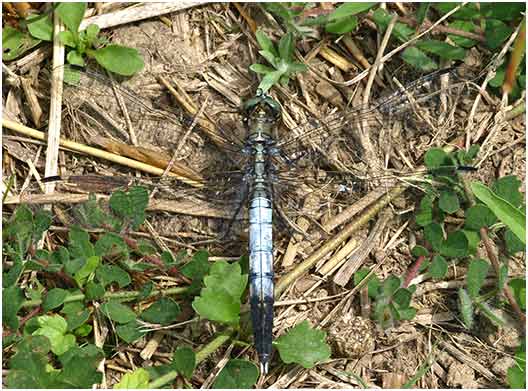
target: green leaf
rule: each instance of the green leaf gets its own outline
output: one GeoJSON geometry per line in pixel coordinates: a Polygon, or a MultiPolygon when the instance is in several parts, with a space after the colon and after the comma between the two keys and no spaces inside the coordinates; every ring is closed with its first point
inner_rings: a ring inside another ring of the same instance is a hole
{"type": "Polygon", "coordinates": [[[426,17],[430,7],[430,3],[426,2],[422,2],[424,3],[419,3],[419,5],[418,9],[416,13],[416,17],[418,24],[418,25],[422,24],[426,17]]]}
{"type": "MultiPolygon", "coordinates": [[[[466,48],[470,48],[478,44],[478,41],[473,40],[465,37],[454,34],[448,34],[449,39],[459,46],[466,48]]],[[[456,20],[448,25],[451,29],[464,31],[469,32],[474,32],[476,28],[475,24],[470,21],[456,20]]]]}
{"type": "Polygon", "coordinates": [[[60,388],[90,389],[95,384],[101,383],[102,375],[97,369],[104,356],[102,351],[94,345],[89,344],[80,348],[76,346],[67,351],[64,355],[60,356],[59,359],[62,365],[63,369],[58,376],[59,380],[67,386],[60,388]]]}
{"type": "Polygon", "coordinates": [[[437,69],[438,65],[435,61],[428,57],[424,52],[419,49],[415,47],[407,47],[401,55],[401,58],[407,63],[424,72],[429,72],[437,69]]]}
{"type": "MultiPolygon", "coordinates": [[[[352,15],[347,17],[337,19],[337,20],[329,22],[325,27],[325,31],[329,33],[337,34],[341,35],[352,31],[356,28],[358,24],[358,20],[357,16],[352,15]]],[[[345,3],[344,5],[351,4],[355,4],[353,3],[345,3]]]]}
{"type": "Polygon", "coordinates": [[[52,352],[57,355],[62,355],[76,344],[75,337],[73,334],[67,334],[67,323],[65,319],[59,315],[49,316],[45,315],[38,317],[39,328],[32,335],[41,335],[45,336],[50,340],[52,352]]]}
{"type": "Polygon", "coordinates": [[[167,325],[173,323],[179,315],[181,311],[179,305],[173,300],[167,297],[163,297],[154,303],[147,309],[141,313],[141,318],[146,321],[152,323],[156,324],[167,325]]]}
{"type": "Polygon", "coordinates": [[[502,198],[512,204],[513,206],[518,207],[522,205],[523,201],[523,196],[519,189],[523,183],[514,175],[510,175],[499,178],[495,181],[491,187],[491,190],[498,196],[502,198]]]}
{"type": "MultiPolygon", "coordinates": [[[[456,12],[452,14],[451,18],[458,19],[462,19],[467,20],[479,18],[480,16],[479,10],[474,3],[470,3],[463,6],[456,12]]],[[[453,2],[447,2],[445,3],[433,3],[434,8],[438,10],[443,14],[447,13],[459,5],[459,3],[453,2]]]]}
{"type": "Polygon", "coordinates": [[[73,32],[77,32],[82,21],[86,10],[86,3],[84,2],[75,3],[67,2],[62,2],[57,6],[55,10],[64,24],[69,30],[73,32]]]}
{"type": "Polygon", "coordinates": [[[474,323],[474,314],[473,303],[470,297],[465,289],[459,287],[458,296],[458,303],[459,311],[461,315],[462,321],[464,325],[468,330],[472,328],[474,323]]]}
{"type": "Polygon", "coordinates": [[[15,285],[7,287],[2,288],[2,324],[8,327],[13,330],[17,330],[19,326],[19,322],[17,314],[21,307],[24,300],[22,289],[15,285]]]}
{"type": "Polygon", "coordinates": [[[192,306],[197,313],[204,318],[229,324],[235,324],[239,322],[239,318],[241,301],[241,296],[247,284],[247,275],[242,275],[239,263],[229,264],[223,261],[215,262],[211,267],[209,275],[204,278],[205,287],[201,290],[201,294],[193,300],[192,306]]]}
{"type": "Polygon", "coordinates": [[[329,20],[336,20],[342,18],[346,18],[350,16],[358,14],[368,10],[377,4],[373,2],[351,2],[349,3],[345,3],[339,6],[334,12],[329,15],[329,20]]]}
{"type": "Polygon", "coordinates": [[[476,197],[490,208],[495,215],[507,226],[511,229],[514,234],[525,244],[526,244],[525,214],[515,207],[510,203],[497,195],[484,184],[477,182],[472,182],[470,186],[476,197]]]}
{"type": "Polygon", "coordinates": [[[124,341],[130,344],[134,342],[143,336],[146,332],[141,330],[139,323],[135,319],[128,323],[117,325],[116,330],[117,335],[124,341]]]}
{"type": "Polygon", "coordinates": [[[74,280],[77,282],[78,286],[82,288],[87,281],[92,281],[95,274],[95,271],[101,262],[101,258],[98,256],[90,256],[86,261],[82,267],[74,274],[74,280]]]}
{"type": "Polygon", "coordinates": [[[420,226],[425,227],[433,222],[433,202],[434,198],[431,194],[427,194],[421,199],[420,203],[420,207],[416,216],[416,223],[420,226]]]}
{"type": "Polygon", "coordinates": [[[509,281],[509,285],[513,292],[515,298],[517,302],[523,311],[526,309],[526,279],[516,278],[509,281]]]}
{"type": "Polygon", "coordinates": [[[258,52],[263,57],[275,68],[279,67],[278,66],[278,59],[279,61],[280,57],[274,55],[273,53],[266,50],[262,50],[258,52]]]}
{"type": "Polygon", "coordinates": [[[81,309],[80,311],[67,313],[66,318],[68,326],[68,331],[73,331],[83,325],[89,320],[91,313],[88,309],[81,309]]]}
{"type": "Polygon", "coordinates": [[[502,291],[508,279],[508,266],[504,264],[500,265],[499,270],[497,281],[497,290],[502,291]]]}
{"type": "Polygon", "coordinates": [[[259,375],[258,368],[252,362],[238,359],[231,359],[222,370],[221,370],[212,386],[213,389],[251,389],[255,385],[259,375]]]}
{"type": "Polygon", "coordinates": [[[63,289],[59,288],[55,288],[50,290],[46,296],[42,304],[44,312],[46,312],[56,308],[62,305],[67,296],[68,296],[69,292],[63,289]]]}
{"type": "Polygon", "coordinates": [[[495,49],[499,48],[506,39],[510,36],[513,31],[513,29],[500,20],[492,19],[488,19],[484,22],[486,23],[485,31],[486,45],[491,49],[495,49]]]}
{"type": "Polygon", "coordinates": [[[3,26],[2,33],[2,57],[3,61],[10,61],[15,59],[23,55],[27,51],[39,44],[41,40],[33,38],[30,34],[21,32],[9,26],[3,26]]]}
{"type": "Polygon", "coordinates": [[[84,58],[83,58],[82,54],[81,54],[75,50],[69,51],[69,52],[67,56],[67,60],[69,64],[78,66],[83,67],[85,64],[84,58]]]}
{"type": "Polygon", "coordinates": [[[278,49],[280,58],[288,62],[292,61],[295,45],[293,35],[291,32],[288,32],[280,39],[278,49]]]}
{"type": "Polygon", "coordinates": [[[129,274],[121,268],[117,266],[113,265],[102,265],[97,268],[96,272],[96,276],[98,280],[105,287],[113,282],[117,282],[118,286],[122,288],[130,284],[131,282],[131,278],[129,274]]]}
{"type": "Polygon", "coordinates": [[[119,383],[116,384],[112,387],[115,389],[149,389],[149,382],[150,378],[149,374],[147,370],[143,368],[138,368],[131,373],[127,373],[123,375],[119,383]]]}
{"type": "Polygon", "coordinates": [[[440,279],[445,277],[447,273],[448,267],[447,260],[446,262],[445,258],[439,255],[435,255],[432,260],[430,265],[428,269],[428,273],[432,278],[436,279],[440,279]]]}
{"type": "Polygon", "coordinates": [[[98,64],[106,69],[117,74],[125,76],[131,76],[143,69],[144,65],[143,59],[136,49],[115,45],[109,45],[103,48],[96,50],[89,54],[98,62],[98,64]]]}
{"type": "Polygon", "coordinates": [[[486,206],[482,204],[476,204],[465,211],[465,223],[464,227],[470,230],[479,231],[483,227],[488,227],[495,223],[497,219],[493,212],[486,206]]]}
{"type": "Polygon", "coordinates": [[[484,282],[489,270],[489,263],[482,259],[475,259],[470,262],[468,269],[467,276],[466,274],[467,291],[470,297],[474,298],[478,297],[479,292],[484,282]]]}
{"type": "MultiPolygon", "coordinates": [[[[440,224],[434,222],[424,227],[424,238],[431,246],[435,251],[439,251],[442,243],[444,240],[444,236],[442,228],[440,224]]],[[[422,254],[425,255],[427,254],[422,254]]]]}
{"type": "Polygon", "coordinates": [[[27,27],[30,34],[34,37],[41,40],[48,41],[52,41],[53,37],[53,25],[50,18],[47,14],[39,15],[35,14],[27,17],[27,27]]]}
{"type": "Polygon", "coordinates": [[[387,298],[392,297],[395,292],[400,288],[401,284],[401,280],[397,276],[391,275],[383,282],[383,287],[382,285],[383,292],[383,296],[387,298]]]}
{"type": "Polygon", "coordinates": [[[429,252],[425,247],[418,245],[414,247],[413,248],[411,252],[414,257],[418,257],[422,256],[427,257],[429,254],[429,252]]]}
{"type": "Polygon", "coordinates": [[[405,309],[409,307],[412,298],[412,294],[408,289],[404,288],[400,288],[394,293],[393,297],[393,301],[399,309],[405,309]]]}
{"type": "Polygon", "coordinates": [[[98,35],[100,31],[100,27],[94,24],[90,24],[86,29],[86,40],[88,45],[91,46],[95,44],[98,35]]]}
{"type": "Polygon", "coordinates": [[[279,352],[282,361],[287,364],[292,363],[296,363],[301,365],[305,368],[313,368],[317,362],[329,359],[332,351],[325,341],[327,334],[323,331],[311,328],[307,320],[305,320],[290,330],[284,335],[280,336],[274,343],[279,352]]]}
{"type": "Polygon", "coordinates": [[[454,213],[460,209],[460,203],[458,197],[456,193],[450,190],[444,190],[440,192],[439,203],[439,208],[445,212],[450,214],[454,213]]]}
{"type": "MultiPolygon", "coordinates": [[[[395,24],[393,31],[394,36],[401,42],[405,42],[411,38],[414,34],[414,30],[405,24],[399,22],[395,24]]],[[[381,8],[377,8],[373,14],[373,18],[376,25],[380,28],[382,32],[385,32],[392,18],[392,15],[389,15],[386,11],[381,8]]]]}
{"type": "Polygon", "coordinates": [[[448,60],[463,60],[465,57],[465,50],[462,48],[456,47],[442,41],[432,40],[423,40],[416,42],[416,47],[423,51],[431,53],[439,56],[440,58],[448,60]]]}
{"type": "Polygon", "coordinates": [[[73,226],[69,232],[69,251],[72,258],[86,258],[94,256],[95,254],[93,246],[90,242],[89,234],[78,226],[73,226]]]}
{"type": "Polygon", "coordinates": [[[478,246],[479,246],[481,241],[480,234],[477,232],[470,230],[466,230],[464,229],[460,231],[462,231],[466,237],[468,245],[468,255],[472,255],[476,254],[478,246]]]}
{"type": "Polygon", "coordinates": [[[440,248],[440,254],[449,257],[463,257],[469,255],[469,245],[468,240],[466,236],[463,232],[459,230],[448,234],[446,241],[443,242],[440,248]]]}
{"type": "Polygon", "coordinates": [[[118,323],[123,324],[131,322],[136,319],[136,315],[129,307],[117,302],[113,301],[106,302],[108,303],[103,303],[100,307],[101,312],[110,319],[118,323]]]}
{"type": "Polygon", "coordinates": [[[254,64],[250,65],[249,69],[256,73],[262,74],[266,74],[274,71],[274,68],[272,68],[262,64],[254,64]]]}
{"type": "Polygon", "coordinates": [[[258,87],[258,89],[260,89],[264,92],[266,92],[274,85],[278,82],[283,73],[282,71],[275,71],[265,75],[258,87]]]}
{"type": "Polygon", "coordinates": [[[504,327],[506,323],[505,319],[504,319],[499,315],[497,314],[495,309],[491,308],[487,303],[478,301],[480,302],[475,303],[476,307],[479,309],[480,313],[492,322],[495,326],[500,327],[504,327]]]}
{"type": "Polygon", "coordinates": [[[508,369],[507,374],[508,383],[512,389],[526,389],[526,342],[522,341],[515,351],[515,362],[513,366],[508,369]]]}
{"type": "Polygon", "coordinates": [[[196,366],[196,357],[194,352],[191,348],[187,347],[179,347],[174,353],[173,357],[172,364],[177,372],[182,375],[188,379],[191,379],[194,370],[196,366]]]}
{"type": "Polygon", "coordinates": [[[93,281],[89,281],[86,283],[85,290],[85,299],[88,300],[99,300],[103,298],[105,293],[105,291],[104,287],[101,283],[97,283],[93,281]]]}
{"type": "MultiPolygon", "coordinates": [[[[369,297],[374,298],[378,296],[381,284],[377,276],[374,273],[369,279],[367,283],[368,289],[368,293],[369,297]]],[[[354,273],[354,286],[356,286],[369,274],[370,270],[366,268],[363,268],[354,273]]]]}
{"type": "Polygon", "coordinates": [[[125,259],[129,258],[129,249],[123,238],[119,235],[113,232],[109,232],[102,235],[96,242],[94,250],[96,255],[103,257],[109,257],[116,258],[119,256],[125,259]]]}
{"type": "Polygon", "coordinates": [[[513,20],[522,16],[521,13],[525,11],[525,7],[523,3],[507,2],[493,2],[485,3],[483,2],[480,6],[481,14],[487,18],[503,20],[508,21],[513,20]]]}
{"type": "Polygon", "coordinates": [[[521,252],[525,250],[525,246],[510,229],[506,229],[504,233],[504,239],[506,247],[508,254],[512,255],[521,252]]]}
{"type": "Polygon", "coordinates": [[[255,34],[255,36],[260,47],[263,51],[266,51],[270,53],[274,57],[279,57],[279,54],[270,38],[261,30],[257,30],[255,34]]]}

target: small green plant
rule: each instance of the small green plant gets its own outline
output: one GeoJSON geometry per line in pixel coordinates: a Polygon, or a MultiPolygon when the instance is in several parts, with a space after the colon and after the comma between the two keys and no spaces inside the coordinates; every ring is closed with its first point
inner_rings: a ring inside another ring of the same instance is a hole
{"type": "Polygon", "coordinates": [[[515,364],[507,370],[507,378],[510,388],[515,389],[526,389],[526,341],[522,341],[520,345],[517,348],[515,354],[515,364]]]}
{"type": "Polygon", "coordinates": [[[269,37],[263,32],[259,30],[256,33],[257,40],[262,50],[258,53],[267,60],[274,68],[261,64],[252,64],[250,67],[251,70],[264,76],[258,87],[265,93],[274,85],[280,82],[283,85],[287,85],[292,75],[298,72],[302,72],[307,70],[307,66],[299,62],[295,62],[293,58],[295,45],[293,33],[286,33],[280,40],[277,49],[269,37]]]}
{"type": "MultiPolygon", "coordinates": [[[[112,44],[108,44],[107,40],[99,35],[100,30],[98,26],[93,24],[88,26],[85,30],[78,31],[86,10],[86,3],[80,2],[78,3],[60,3],[54,8],[67,30],[60,33],[60,40],[68,47],[67,60],[70,65],[84,66],[86,57],[93,59],[104,68],[119,75],[130,76],[140,71],[144,66],[143,60],[136,49],[112,44]]],[[[33,14],[26,19],[27,33],[10,28],[6,31],[3,37],[4,48],[10,48],[8,52],[4,51],[3,60],[13,60],[42,41],[52,41],[53,35],[53,25],[49,13],[40,15],[33,14]]]]}

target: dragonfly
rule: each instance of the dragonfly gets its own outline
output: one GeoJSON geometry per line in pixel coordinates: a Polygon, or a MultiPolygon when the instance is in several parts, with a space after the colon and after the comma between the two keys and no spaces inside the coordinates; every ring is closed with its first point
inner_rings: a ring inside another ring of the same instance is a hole
{"type": "MultiPolygon", "coordinates": [[[[162,178],[152,178],[154,183],[171,182],[173,196],[181,200],[191,197],[216,202],[231,212],[221,237],[228,237],[234,230],[234,225],[241,220],[248,220],[249,286],[249,302],[255,345],[262,373],[267,373],[272,355],[274,290],[274,228],[277,219],[290,233],[307,234],[293,222],[295,216],[311,213],[312,218],[321,217],[321,207],[309,212],[301,204],[308,194],[329,193],[335,204],[350,204],[351,193],[365,182],[380,183],[389,178],[394,182],[395,175],[362,175],[332,158],[332,141],[343,138],[350,153],[350,137],[343,136],[343,129],[359,126],[383,126],[392,121],[414,117],[424,104],[433,105],[440,94],[468,86],[455,67],[429,73],[366,106],[356,105],[340,110],[320,120],[312,120],[291,130],[286,137],[278,137],[278,130],[283,114],[282,106],[277,99],[259,90],[243,104],[242,132],[235,126],[230,128],[224,124],[213,123],[202,113],[185,114],[167,105],[142,97],[130,88],[116,83],[98,71],[90,70],[74,73],[74,88],[65,92],[73,94],[68,98],[80,123],[89,121],[94,127],[102,128],[101,121],[112,122],[109,118],[98,120],[86,111],[86,106],[96,112],[99,104],[113,95],[112,88],[120,94],[131,113],[132,120],[124,120],[141,129],[146,120],[158,124],[160,134],[174,127],[187,128],[187,133],[170,134],[173,139],[186,139],[199,145],[194,151],[211,147],[199,139],[193,139],[194,134],[188,131],[197,124],[221,155],[228,169],[213,170],[209,167],[194,169],[173,159],[169,162],[178,174],[162,178]],[[447,88],[435,87],[444,75],[456,81],[447,88]],[[82,100],[78,96],[78,91],[88,92],[82,100]]],[[[89,175],[47,177],[48,181],[62,180],[86,185],[101,181],[102,177],[89,175]]],[[[190,161],[200,161],[192,153],[186,152],[182,142],[177,144],[190,161]]],[[[213,166],[221,165],[215,160],[213,166]]]]}

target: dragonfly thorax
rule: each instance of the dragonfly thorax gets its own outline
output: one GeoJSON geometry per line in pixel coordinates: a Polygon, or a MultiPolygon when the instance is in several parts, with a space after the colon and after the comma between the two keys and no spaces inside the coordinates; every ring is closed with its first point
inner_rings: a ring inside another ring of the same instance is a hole
{"type": "Polygon", "coordinates": [[[251,142],[264,142],[269,143],[272,138],[272,131],[281,115],[281,109],[279,103],[269,96],[259,90],[256,96],[246,102],[244,106],[245,118],[244,120],[248,130],[247,140],[251,142]]]}

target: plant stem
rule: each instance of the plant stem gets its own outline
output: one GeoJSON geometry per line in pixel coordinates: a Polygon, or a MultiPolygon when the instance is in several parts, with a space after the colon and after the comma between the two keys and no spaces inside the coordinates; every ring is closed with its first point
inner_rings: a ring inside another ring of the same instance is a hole
{"type": "MultiPolygon", "coordinates": [[[[215,351],[226,342],[235,335],[235,330],[229,328],[223,333],[218,335],[210,342],[195,354],[196,359],[196,365],[197,365],[215,351]]],[[[164,375],[149,383],[148,388],[151,389],[159,388],[172,381],[178,376],[178,372],[175,370],[173,370],[164,375]]]]}
{"type": "MultiPolygon", "coordinates": [[[[140,296],[141,296],[142,292],[136,291],[123,291],[119,292],[109,292],[104,295],[102,299],[115,299],[125,301],[130,301],[135,299],[140,296]]],[[[164,290],[154,290],[146,297],[148,298],[156,296],[160,294],[167,295],[177,295],[185,293],[188,289],[188,287],[177,287],[164,290]]],[[[64,303],[74,302],[77,301],[81,301],[85,299],[85,295],[81,293],[77,294],[71,295],[64,300],[64,303]]],[[[21,306],[25,308],[38,306],[42,304],[42,299],[38,299],[34,300],[29,300],[25,301],[21,306]]]]}

